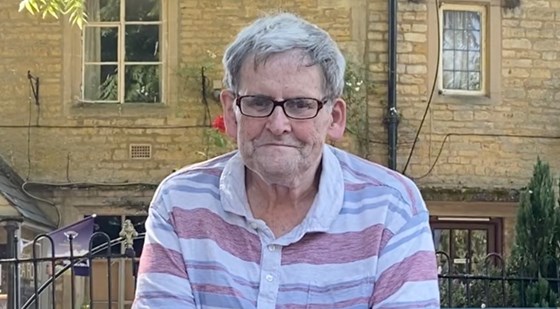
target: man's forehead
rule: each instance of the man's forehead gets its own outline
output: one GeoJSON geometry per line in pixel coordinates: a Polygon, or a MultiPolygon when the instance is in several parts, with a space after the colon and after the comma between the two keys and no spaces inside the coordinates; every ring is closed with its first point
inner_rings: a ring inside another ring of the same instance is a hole
{"type": "Polygon", "coordinates": [[[299,49],[294,49],[290,50],[276,53],[254,53],[249,56],[243,63],[243,67],[248,69],[251,68],[253,72],[258,70],[265,66],[272,61],[280,60],[296,64],[298,69],[310,67],[316,64],[312,60],[310,56],[303,50],[299,49]]]}

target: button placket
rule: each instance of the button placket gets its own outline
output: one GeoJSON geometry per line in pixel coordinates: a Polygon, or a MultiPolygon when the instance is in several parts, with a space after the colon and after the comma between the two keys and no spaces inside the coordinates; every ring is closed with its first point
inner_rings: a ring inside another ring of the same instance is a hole
{"type": "Polygon", "coordinates": [[[279,246],[272,244],[265,244],[268,242],[263,239],[262,248],[261,273],[261,279],[258,298],[258,304],[257,308],[269,308],[270,304],[275,304],[277,299],[279,284],[279,277],[281,255],[281,251],[279,246]]]}

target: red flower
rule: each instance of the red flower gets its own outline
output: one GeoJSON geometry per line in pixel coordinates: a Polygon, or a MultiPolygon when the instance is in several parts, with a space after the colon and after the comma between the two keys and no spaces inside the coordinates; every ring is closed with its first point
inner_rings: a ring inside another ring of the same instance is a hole
{"type": "Polygon", "coordinates": [[[225,133],[226,129],[225,126],[224,119],[223,115],[219,115],[213,120],[212,125],[212,127],[218,130],[219,132],[224,133],[225,133]]]}

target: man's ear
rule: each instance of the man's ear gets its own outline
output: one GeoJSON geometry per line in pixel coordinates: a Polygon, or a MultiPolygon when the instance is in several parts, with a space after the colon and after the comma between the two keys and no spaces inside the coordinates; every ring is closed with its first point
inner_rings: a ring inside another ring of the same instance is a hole
{"type": "Polygon", "coordinates": [[[228,89],[225,89],[220,92],[220,99],[222,106],[223,113],[225,126],[227,135],[236,141],[237,139],[237,121],[235,113],[235,96],[232,91],[228,89]]]}
{"type": "Polygon", "coordinates": [[[328,129],[327,133],[329,138],[334,141],[341,139],[343,137],[346,125],[346,102],[342,98],[338,98],[334,100],[333,105],[331,111],[331,115],[332,121],[328,129]]]}

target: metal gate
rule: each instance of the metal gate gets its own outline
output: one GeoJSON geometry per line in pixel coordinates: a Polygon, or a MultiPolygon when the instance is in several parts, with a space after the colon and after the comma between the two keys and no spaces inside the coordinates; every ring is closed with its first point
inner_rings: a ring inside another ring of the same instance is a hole
{"type": "MultiPolygon", "coordinates": [[[[0,264],[4,278],[0,279],[7,287],[7,297],[4,304],[0,304],[0,309],[6,308],[11,309],[19,308],[24,309],[55,308],[59,309],[74,308],[111,308],[116,296],[114,291],[115,263],[123,264],[130,268],[124,273],[129,275],[128,279],[134,282],[130,285],[135,289],[138,263],[132,241],[144,238],[144,234],[139,234],[133,229],[127,229],[123,227],[119,238],[111,240],[109,236],[103,232],[93,233],[89,240],[89,246],[86,254],[74,255],[74,236],[71,232],[66,235],[70,254],[66,256],[57,256],[53,238],[46,234],[39,235],[33,240],[31,258],[21,258],[1,259],[0,264]],[[81,303],[77,303],[77,281],[86,282],[87,286],[83,291],[86,296],[81,303]],[[95,303],[94,295],[102,295],[107,301],[107,305],[95,303]],[[115,246],[124,246],[124,254],[116,254],[110,249],[115,246]],[[39,248],[50,248],[47,253],[39,248]],[[94,247],[94,242],[99,243],[99,239],[103,242],[94,247]],[[107,271],[97,271],[104,268],[107,271]]],[[[17,240],[8,243],[17,247],[17,240]]]]}

